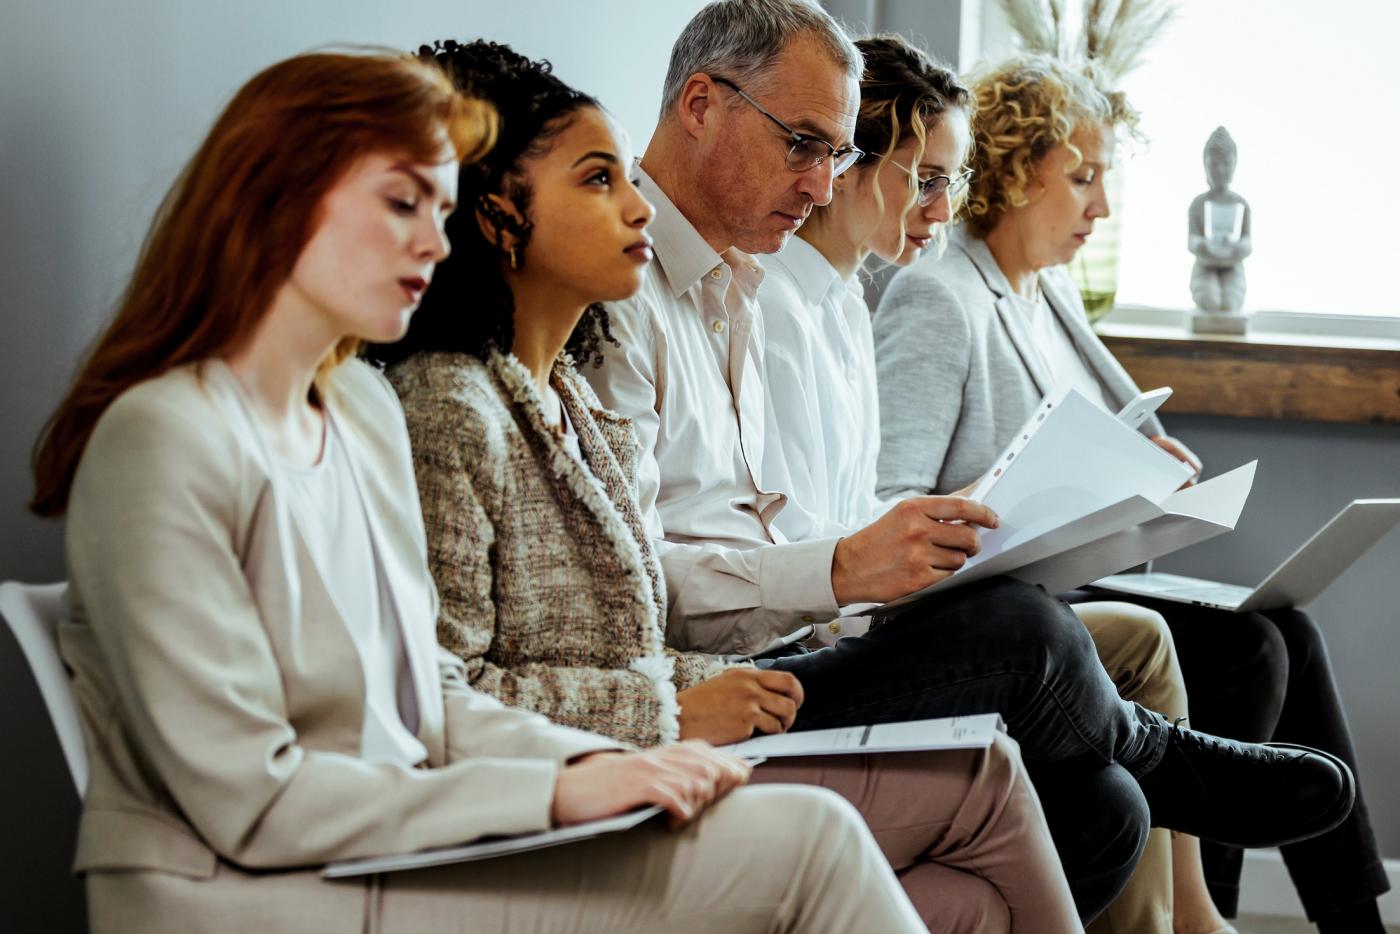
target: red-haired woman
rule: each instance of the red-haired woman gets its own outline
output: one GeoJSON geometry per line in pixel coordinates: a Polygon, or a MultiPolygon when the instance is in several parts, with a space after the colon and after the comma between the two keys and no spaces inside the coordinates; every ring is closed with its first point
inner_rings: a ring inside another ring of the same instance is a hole
{"type": "Polygon", "coordinates": [[[655,802],[684,824],[748,778],[745,764],[699,743],[629,754],[616,742],[505,707],[465,687],[461,663],[435,643],[436,608],[403,416],[387,383],[350,354],[359,342],[397,340],[447,248],[442,223],[454,205],[458,158],[474,158],[489,145],[495,120],[487,106],[460,98],[436,69],[394,56],[310,54],[267,68],[236,95],[164,203],[119,310],[49,423],[36,452],[36,512],[66,516],[72,618],[60,631],[93,761],[75,863],[87,877],[92,930],[157,932],[530,930],[923,930],[879,851],[851,807],[816,788],[742,788],[678,835],[657,827],[494,862],[332,882],[316,871],[329,860],[407,851],[597,818],[655,802]]]}

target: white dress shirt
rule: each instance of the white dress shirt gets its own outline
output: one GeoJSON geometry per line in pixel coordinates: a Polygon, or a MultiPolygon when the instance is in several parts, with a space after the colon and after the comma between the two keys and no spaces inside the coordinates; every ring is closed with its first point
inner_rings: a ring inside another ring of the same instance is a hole
{"type": "Polygon", "coordinates": [[[875,496],[880,427],[871,317],[858,279],[845,280],[817,249],[799,237],[792,237],[781,252],[762,258],[766,274],[758,293],[765,334],[765,380],[770,408],[762,478],[767,486],[788,491],[793,499],[775,520],[778,527],[790,540],[849,534],[877,519],[889,507],[875,496]]]}
{"type": "Polygon", "coordinates": [[[718,653],[754,652],[802,623],[828,619],[838,612],[830,578],[836,538],[791,543],[774,522],[787,503],[786,493],[760,485],[765,435],[765,396],[763,386],[763,333],[754,298],[763,274],[755,259],[734,248],[717,253],[645,172],[637,168],[638,187],[657,212],[650,229],[656,255],[636,296],[608,306],[612,331],[620,346],[604,345],[604,367],[582,367],[604,405],[633,420],[641,446],[637,465],[640,505],[657,544],[669,594],[668,641],[679,649],[718,653]]]}

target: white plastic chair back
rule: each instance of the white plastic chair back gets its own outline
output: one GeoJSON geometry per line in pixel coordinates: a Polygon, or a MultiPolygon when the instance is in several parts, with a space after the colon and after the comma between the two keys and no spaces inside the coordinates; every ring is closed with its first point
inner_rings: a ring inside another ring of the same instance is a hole
{"type": "Polygon", "coordinates": [[[62,662],[57,649],[57,626],[66,613],[66,582],[43,585],[29,585],[11,581],[0,583],[0,612],[11,629],[32,672],[53,725],[79,797],[84,795],[88,778],[88,761],[70,677],[62,662]]]}

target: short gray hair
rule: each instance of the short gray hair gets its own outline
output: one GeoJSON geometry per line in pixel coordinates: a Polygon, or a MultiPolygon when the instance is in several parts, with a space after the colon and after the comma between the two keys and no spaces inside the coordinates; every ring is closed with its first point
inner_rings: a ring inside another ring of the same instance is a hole
{"type": "Polygon", "coordinates": [[[686,80],[695,73],[717,74],[742,84],[760,83],[788,43],[797,37],[809,37],[818,42],[849,75],[859,82],[863,69],[863,56],[842,27],[823,9],[808,0],[716,0],[702,9],[687,25],[674,44],[664,84],[660,118],[664,121],[677,103],[686,80]]]}

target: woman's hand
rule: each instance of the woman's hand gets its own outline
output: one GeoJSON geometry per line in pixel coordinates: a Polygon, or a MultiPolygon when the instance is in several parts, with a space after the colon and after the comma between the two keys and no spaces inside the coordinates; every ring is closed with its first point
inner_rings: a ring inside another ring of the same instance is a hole
{"type": "Polygon", "coordinates": [[[788,672],[743,667],[731,669],[679,693],[677,699],[680,705],[680,736],[685,739],[699,739],[718,744],[738,742],[749,738],[755,731],[767,734],[786,732],[791,726],[803,699],[802,688],[797,678],[788,672]]]}
{"type": "Polygon", "coordinates": [[[1184,444],[1171,436],[1151,436],[1153,442],[1177,459],[1192,468],[1192,476],[1182,484],[1182,488],[1193,485],[1200,477],[1203,465],[1199,458],[1184,444]]]}
{"type": "Polygon", "coordinates": [[[752,768],[742,760],[694,739],[671,746],[635,753],[595,753],[565,767],[558,776],[551,813],[554,824],[567,825],[614,816],[644,806],[659,805],[668,813],[670,826],[674,829],[694,819],[702,810],[748,780],[752,768]]]}

